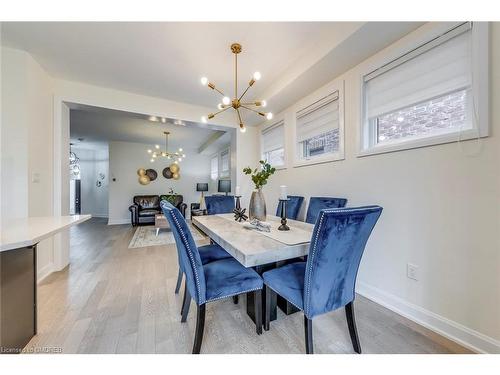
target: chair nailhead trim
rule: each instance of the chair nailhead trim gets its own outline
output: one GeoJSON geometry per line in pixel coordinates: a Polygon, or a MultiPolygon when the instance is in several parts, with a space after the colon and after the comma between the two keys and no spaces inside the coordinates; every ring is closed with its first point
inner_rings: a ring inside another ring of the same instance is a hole
{"type": "Polygon", "coordinates": [[[319,234],[320,233],[323,222],[324,214],[326,212],[338,212],[334,210],[332,211],[322,211],[321,213],[320,220],[314,241],[313,250],[312,248],[312,253],[308,259],[308,263],[310,260],[311,267],[306,271],[308,272],[307,283],[305,286],[304,308],[304,312],[308,315],[307,313],[309,309],[310,305],[309,301],[310,289],[310,281],[312,270],[314,263],[314,258],[318,240],[319,234]]]}
{"type": "Polygon", "coordinates": [[[174,220],[179,231],[180,232],[183,239],[184,244],[188,250],[188,254],[192,265],[196,280],[198,296],[200,298],[201,304],[205,303],[205,298],[202,298],[201,293],[201,289],[198,275],[193,257],[192,251],[190,247],[186,237],[184,233],[181,229],[180,225],[177,219],[170,208],[166,207],[169,211],[170,216],[171,215],[174,220]]]}
{"type": "Polygon", "coordinates": [[[262,288],[261,286],[260,288],[256,288],[240,292],[223,296],[215,298],[206,301],[204,302],[209,302],[218,300],[234,296],[250,292],[263,289],[262,288]]]}

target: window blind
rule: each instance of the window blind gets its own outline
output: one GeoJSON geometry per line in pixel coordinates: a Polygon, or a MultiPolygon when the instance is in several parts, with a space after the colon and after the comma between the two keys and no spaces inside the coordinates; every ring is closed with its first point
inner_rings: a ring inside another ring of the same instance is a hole
{"type": "Polygon", "coordinates": [[[471,83],[471,50],[470,46],[471,30],[469,23],[464,23],[433,40],[415,49],[364,77],[365,85],[365,113],[368,119],[372,118],[440,96],[469,87],[471,83]]]}
{"type": "Polygon", "coordinates": [[[284,148],[284,121],[279,121],[279,122],[262,131],[261,137],[262,143],[262,152],[265,153],[279,149],[284,148]]]}
{"type": "Polygon", "coordinates": [[[229,173],[230,166],[229,165],[229,150],[225,150],[221,152],[221,176],[227,176],[229,173]]]}
{"type": "Polygon", "coordinates": [[[335,92],[321,99],[297,112],[296,125],[296,132],[297,142],[301,142],[339,128],[339,94],[337,90],[335,92]]]}
{"type": "Polygon", "coordinates": [[[212,180],[216,180],[218,177],[218,158],[219,157],[215,156],[211,159],[211,178],[212,180]]]}

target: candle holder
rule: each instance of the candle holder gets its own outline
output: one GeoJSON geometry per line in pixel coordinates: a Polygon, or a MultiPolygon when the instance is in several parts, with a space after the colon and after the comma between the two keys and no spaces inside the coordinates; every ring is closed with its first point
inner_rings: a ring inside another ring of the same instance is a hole
{"type": "Polygon", "coordinates": [[[278,228],[278,230],[282,231],[286,231],[290,230],[290,228],[287,224],[286,211],[286,207],[287,201],[290,199],[279,199],[279,201],[281,204],[281,224],[278,228]]]}
{"type": "Polygon", "coordinates": [[[235,221],[242,222],[240,221],[245,221],[249,218],[248,217],[245,213],[246,209],[245,208],[241,209],[241,205],[240,201],[241,195],[237,196],[235,196],[236,200],[235,209],[233,210],[235,221]]]}

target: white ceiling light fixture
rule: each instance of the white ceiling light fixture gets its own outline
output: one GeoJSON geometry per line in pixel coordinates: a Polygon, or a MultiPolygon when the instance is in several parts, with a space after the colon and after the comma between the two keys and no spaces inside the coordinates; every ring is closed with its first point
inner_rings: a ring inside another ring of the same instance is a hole
{"type": "Polygon", "coordinates": [[[208,114],[208,116],[203,116],[200,120],[204,123],[213,118],[218,114],[223,112],[230,108],[234,109],[237,115],[241,132],[245,132],[246,129],[243,123],[240,111],[242,108],[256,113],[261,116],[265,117],[267,120],[271,120],[273,116],[271,112],[263,112],[258,110],[257,108],[266,106],[267,102],[264,100],[258,100],[246,102],[241,101],[249,89],[262,77],[260,72],[255,72],[251,80],[249,81],[248,86],[240,95],[238,92],[238,69],[237,56],[242,50],[242,46],[238,43],[233,43],[230,48],[235,57],[235,80],[234,78],[235,91],[233,100],[227,96],[205,77],[202,77],[200,81],[202,85],[207,86],[211,89],[216,91],[223,96],[222,103],[218,104],[218,112],[208,114]]]}
{"type": "Polygon", "coordinates": [[[159,157],[165,157],[168,159],[174,160],[176,164],[186,158],[186,154],[184,153],[182,148],[180,148],[175,152],[168,152],[168,137],[170,132],[165,131],[165,150],[160,150],[160,145],[155,145],[155,149],[159,151],[154,151],[148,148],[147,153],[151,155],[150,162],[154,162],[159,157]]]}

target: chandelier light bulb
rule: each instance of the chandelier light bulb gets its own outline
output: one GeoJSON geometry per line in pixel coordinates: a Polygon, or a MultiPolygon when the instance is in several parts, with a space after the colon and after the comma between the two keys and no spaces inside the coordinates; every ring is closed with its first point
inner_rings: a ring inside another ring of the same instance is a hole
{"type": "Polygon", "coordinates": [[[246,132],[246,128],[243,124],[243,126],[240,126],[240,131],[241,133],[245,133],[246,132]]]}
{"type": "Polygon", "coordinates": [[[186,158],[186,155],[184,154],[181,155],[183,156],[181,157],[186,158]]]}
{"type": "Polygon", "coordinates": [[[208,78],[206,77],[202,77],[200,81],[201,81],[201,84],[205,86],[206,85],[208,84],[208,78]]]}
{"type": "Polygon", "coordinates": [[[161,147],[159,145],[155,145],[155,148],[158,149],[161,147]]]}
{"type": "Polygon", "coordinates": [[[181,148],[179,148],[179,152],[182,152],[184,150],[181,148]]]}
{"type": "Polygon", "coordinates": [[[270,112],[269,111],[266,115],[267,120],[271,120],[273,118],[273,114],[270,112]]]}
{"type": "Polygon", "coordinates": [[[181,162],[182,160],[182,158],[178,158],[178,161],[181,162]]]}
{"type": "Polygon", "coordinates": [[[203,123],[207,123],[207,117],[206,116],[202,116],[201,118],[201,122],[203,123]]]}
{"type": "Polygon", "coordinates": [[[150,162],[153,163],[154,161],[153,157],[151,160],[150,158],[150,162]]]}
{"type": "Polygon", "coordinates": [[[266,100],[262,100],[261,103],[261,105],[262,107],[266,107],[267,105],[267,101],[266,100]]]}
{"type": "Polygon", "coordinates": [[[220,111],[221,110],[224,108],[224,105],[221,103],[219,103],[217,107],[220,111]]]}
{"type": "Polygon", "coordinates": [[[225,96],[224,98],[223,96],[222,103],[225,105],[229,105],[231,101],[231,99],[229,97],[225,96]]]}
{"type": "Polygon", "coordinates": [[[150,149],[147,150],[148,153],[152,153],[152,150],[150,149]]]}
{"type": "Polygon", "coordinates": [[[257,73],[256,71],[253,75],[253,78],[257,81],[261,79],[261,73],[257,71],[257,73]]]}

